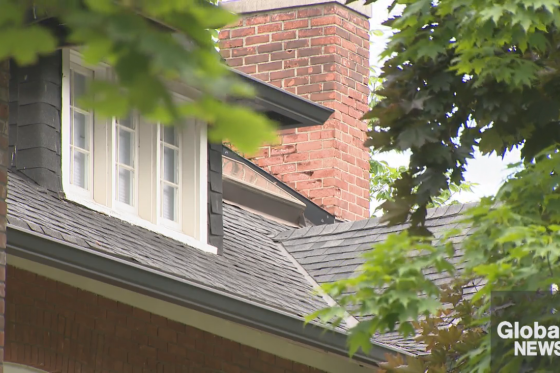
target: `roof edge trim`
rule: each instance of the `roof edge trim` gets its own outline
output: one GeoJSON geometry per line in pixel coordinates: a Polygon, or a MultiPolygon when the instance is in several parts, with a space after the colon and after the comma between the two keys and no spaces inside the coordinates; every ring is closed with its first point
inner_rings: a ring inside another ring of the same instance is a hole
{"type": "MultiPolygon", "coordinates": [[[[328,330],[316,324],[308,324],[304,327],[302,320],[248,300],[233,296],[208,287],[105,254],[56,240],[43,237],[38,234],[9,225],[7,249],[8,254],[37,262],[76,274],[88,277],[149,296],[235,322],[336,354],[347,357],[347,336],[339,332],[328,330]]],[[[375,365],[385,360],[385,354],[396,352],[388,347],[374,346],[369,355],[358,353],[354,356],[354,360],[375,365]]]]}
{"type": "Polygon", "coordinates": [[[282,125],[282,129],[295,128],[322,125],[327,121],[334,111],[334,110],[288,92],[266,82],[262,81],[242,72],[232,69],[233,72],[244,82],[252,86],[256,89],[257,94],[254,100],[272,111],[279,113],[296,121],[299,124],[291,125],[282,125]]]}

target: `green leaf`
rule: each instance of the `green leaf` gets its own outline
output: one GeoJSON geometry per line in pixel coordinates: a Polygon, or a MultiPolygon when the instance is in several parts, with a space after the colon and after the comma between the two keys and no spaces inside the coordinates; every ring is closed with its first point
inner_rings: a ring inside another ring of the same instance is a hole
{"type": "Polygon", "coordinates": [[[45,54],[54,51],[56,47],[56,39],[44,28],[37,26],[28,26],[24,28],[10,28],[0,29],[0,60],[11,57],[15,59],[18,64],[23,65],[34,63],[40,54],[45,54]]]}

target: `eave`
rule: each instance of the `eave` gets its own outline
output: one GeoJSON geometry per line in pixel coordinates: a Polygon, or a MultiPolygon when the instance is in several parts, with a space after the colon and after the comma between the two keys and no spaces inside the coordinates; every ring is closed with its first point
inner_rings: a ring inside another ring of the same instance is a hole
{"type": "MultiPolygon", "coordinates": [[[[170,274],[164,273],[115,257],[50,238],[12,226],[8,226],[8,235],[7,250],[8,254],[96,280],[141,294],[247,326],[336,354],[343,357],[348,357],[347,335],[337,331],[328,331],[319,325],[311,323],[304,326],[301,319],[265,305],[225,293],[201,283],[196,283],[170,274]]],[[[374,345],[369,354],[357,353],[352,359],[371,365],[377,366],[379,362],[385,361],[385,353],[393,354],[400,351],[384,345],[374,345]]]]}

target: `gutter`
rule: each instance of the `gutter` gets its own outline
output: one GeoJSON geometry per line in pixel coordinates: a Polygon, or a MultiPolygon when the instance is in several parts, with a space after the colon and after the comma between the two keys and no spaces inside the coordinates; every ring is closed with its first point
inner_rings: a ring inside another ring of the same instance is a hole
{"type": "MultiPolygon", "coordinates": [[[[347,335],[341,332],[328,330],[316,324],[311,323],[304,326],[302,320],[276,309],[212,288],[208,286],[154,270],[129,261],[54,239],[10,225],[7,229],[8,236],[7,253],[9,254],[103,282],[181,306],[189,308],[311,346],[338,355],[348,357],[347,342],[347,335]]],[[[395,353],[395,349],[388,346],[374,345],[369,355],[358,353],[354,355],[353,360],[376,366],[385,360],[385,353],[395,353]]]]}
{"type": "Polygon", "coordinates": [[[244,83],[253,87],[258,94],[252,100],[269,110],[292,119],[298,123],[294,124],[284,124],[281,129],[297,128],[320,125],[324,124],[334,112],[334,110],[293,94],[266,82],[257,79],[240,71],[231,69],[244,83]]]}

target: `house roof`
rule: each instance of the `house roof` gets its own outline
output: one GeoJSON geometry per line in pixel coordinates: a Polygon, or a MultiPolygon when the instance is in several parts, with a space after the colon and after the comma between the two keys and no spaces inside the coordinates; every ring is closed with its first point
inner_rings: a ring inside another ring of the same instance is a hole
{"type": "MultiPolygon", "coordinates": [[[[378,217],[365,220],[340,223],[288,230],[280,233],[275,237],[315,280],[322,284],[332,282],[337,280],[350,278],[364,261],[361,255],[372,249],[372,245],[384,241],[389,234],[401,232],[408,228],[409,224],[391,226],[381,223],[378,217]]],[[[443,233],[455,228],[460,229],[460,233],[450,238],[456,245],[464,240],[470,233],[470,228],[460,222],[462,218],[460,214],[476,204],[472,204],[460,204],[429,209],[426,218],[426,225],[434,235],[435,240],[441,238],[443,233]]],[[[372,340],[400,349],[412,355],[426,354],[426,347],[412,338],[402,338],[398,333],[376,334],[372,340]]],[[[447,273],[440,274],[434,270],[426,271],[426,276],[439,285],[450,282],[453,278],[447,273]]],[[[448,259],[453,263],[458,263],[463,254],[463,250],[456,250],[455,257],[448,259]]],[[[463,290],[467,296],[475,292],[476,286],[471,284],[463,290]]]]}
{"type": "Polygon", "coordinates": [[[292,263],[281,246],[273,242],[272,237],[283,231],[286,227],[230,205],[224,204],[224,256],[207,253],[143,228],[89,209],[69,201],[60,199],[56,193],[45,190],[17,172],[9,172],[8,221],[9,226],[30,230],[44,236],[110,255],[221,290],[234,296],[248,299],[294,315],[302,316],[327,305],[321,297],[311,295],[312,287],[292,263]]]}
{"type": "MultiPolygon", "coordinates": [[[[361,255],[370,250],[373,244],[383,242],[389,234],[403,231],[408,228],[410,224],[404,224],[391,226],[381,223],[379,217],[353,222],[348,222],[302,228],[282,232],[275,237],[314,278],[318,283],[326,283],[350,277],[363,262],[361,255]]],[[[461,212],[469,208],[473,204],[459,204],[429,209],[426,218],[426,225],[433,234],[435,239],[440,238],[443,233],[451,229],[460,228],[461,212]]],[[[468,229],[463,229],[453,240],[459,243],[467,235],[468,229]]]]}
{"type": "MultiPolygon", "coordinates": [[[[272,239],[287,227],[231,205],[224,203],[224,255],[211,254],[188,246],[159,234],[60,198],[58,194],[44,189],[20,173],[10,171],[8,201],[8,253],[104,281],[168,301],[203,311],[285,337],[343,355],[347,354],[346,337],[343,324],[331,333],[324,333],[324,327],[312,323],[303,329],[303,316],[328,305],[321,297],[312,294],[312,285],[291,259],[286,250],[272,239]]],[[[396,351],[393,346],[378,344],[369,355],[359,354],[354,358],[373,364],[383,360],[386,353],[396,351]]]]}
{"type": "MultiPolygon", "coordinates": [[[[317,283],[324,283],[351,276],[362,262],[360,255],[389,234],[406,229],[406,225],[387,227],[375,219],[315,226],[310,228],[293,229],[232,205],[224,203],[224,255],[211,254],[188,246],[159,234],[60,198],[58,194],[40,187],[19,173],[10,171],[8,201],[8,253],[25,257],[32,255],[33,259],[50,257],[50,264],[66,260],[66,267],[90,266],[82,270],[93,276],[101,267],[104,273],[118,273],[122,282],[136,282],[145,273],[151,277],[143,282],[153,287],[161,280],[159,291],[163,292],[177,285],[174,293],[168,295],[169,299],[190,296],[188,305],[224,315],[226,311],[242,322],[259,321],[259,326],[305,343],[314,343],[342,354],[346,352],[346,339],[343,326],[334,333],[323,333],[315,329],[301,327],[302,317],[328,305],[322,297],[312,295],[313,286],[305,277],[310,274],[317,283]],[[36,240],[24,244],[27,235],[36,240]],[[303,272],[293,261],[293,257],[304,268],[303,272]],[[187,283],[189,289],[178,286],[187,283]],[[305,329],[305,335],[298,335],[305,329]]],[[[395,333],[374,336],[373,340],[375,348],[369,356],[356,356],[363,361],[376,362],[383,360],[386,353],[397,352],[414,355],[425,353],[425,347],[411,339],[404,339],[395,333]]],[[[444,231],[459,226],[459,213],[470,205],[457,205],[428,210],[427,224],[437,236],[444,231]]],[[[447,277],[432,272],[431,277],[438,283],[449,281],[447,277]]],[[[469,233],[466,229],[452,240],[460,241],[469,233]]]]}

